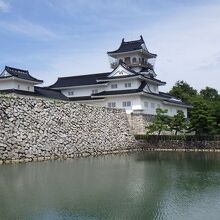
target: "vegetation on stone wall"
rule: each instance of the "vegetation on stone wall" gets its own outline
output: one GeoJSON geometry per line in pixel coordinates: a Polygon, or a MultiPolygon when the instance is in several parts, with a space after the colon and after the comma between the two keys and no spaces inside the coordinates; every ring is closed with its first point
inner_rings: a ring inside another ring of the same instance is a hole
{"type": "Polygon", "coordinates": [[[179,110],[178,109],[177,114],[172,117],[167,115],[167,109],[163,110],[159,108],[156,109],[156,114],[152,122],[146,126],[146,130],[147,134],[156,134],[161,135],[162,132],[170,132],[176,135],[179,133],[184,133],[187,129],[189,125],[189,123],[185,117],[183,111],[179,110]]]}

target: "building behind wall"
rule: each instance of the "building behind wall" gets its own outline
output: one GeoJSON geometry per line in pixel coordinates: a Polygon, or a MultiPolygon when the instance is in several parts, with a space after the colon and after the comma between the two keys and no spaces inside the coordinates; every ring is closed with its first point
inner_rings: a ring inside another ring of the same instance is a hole
{"type": "Polygon", "coordinates": [[[154,70],[154,65],[157,55],[149,52],[142,36],[141,36],[139,40],[131,41],[126,41],[123,39],[118,49],[113,51],[107,52],[112,70],[108,72],[102,73],[65,77],[61,77],[49,88],[56,90],[60,90],[62,94],[68,97],[70,100],[85,103],[103,106],[113,108],[125,108],[130,122],[133,127],[141,127],[138,129],[139,133],[144,133],[144,122],[152,120],[152,116],[156,114],[156,109],[159,108],[168,110],[168,115],[172,116],[176,114],[178,110],[182,110],[187,118],[187,110],[190,106],[169,94],[158,91],[160,86],[164,86],[166,82],[157,79],[157,75],[154,70]]]}
{"type": "Polygon", "coordinates": [[[140,133],[144,132],[145,123],[149,121],[156,113],[157,108],[168,109],[168,115],[172,116],[176,114],[178,110],[182,110],[187,118],[187,110],[190,106],[178,99],[166,93],[160,92],[159,87],[163,86],[167,83],[158,79],[154,69],[154,65],[157,55],[149,52],[142,35],[139,40],[129,41],[122,40],[120,45],[117,50],[107,52],[110,62],[111,71],[102,73],[64,77],[59,77],[54,84],[46,88],[36,86],[44,82],[31,76],[28,71],[6,66],[4,70],[0,75],[0,91],[9,93],[10,92],[25,95],[30,95],[78,102],[112,108],[124,108],[128,116],[131,125],[136,132],[140,133]]]}

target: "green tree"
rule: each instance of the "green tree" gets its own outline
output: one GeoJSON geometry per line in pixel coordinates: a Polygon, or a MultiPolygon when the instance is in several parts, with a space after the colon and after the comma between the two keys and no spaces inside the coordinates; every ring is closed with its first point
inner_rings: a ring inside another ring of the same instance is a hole
{"type": "Polygon", "coordinates": [[[187,121],[185,117],[184,112],[182,110],[178,110],[176,115],[175,115],[171,118],[170,125],[170,130],[175,132],[175,134],[176,136],[178,132],[184,132],[187,128],[187,121]]]}
{"type": "Polygon", "coordinates": [[[218,96],[218,91],[215,89],[210,87],[206,87],[206,88],[201,90],[200,93],[201,96],[205,99],[210,101],[215,100],[217,99],[219,95],[218,96]]]}
{"type": "Polygon", "coordinates": [[[218,134],[220,134],[220,100],[218,100],[213,103],[212,104],[212,110],[214,117],[215,115],[217,125],[218,127],[218,134]]]}
{"type": "Polygon", "coordinates": [[[167,114],[168,110],[167,109],[163,110],[159,108],[156,109],[156,114],[153,121],[148,125],[146,126],[147,134],[155,133],[156,132],[157,132],[159,136],[160,135],[162,131],[167,131],[169,130],[170,118],[167,114]]]}
{"type": "Polygon", "coordinates": [[[170,91],[169,93],[174,96],[180,99],[185,102],[189,102],[192,96],[196,96],[197,94],[197,90],[190,86],[187,82],[183,81],[177,81],[170,91]]]}
{"type": "Polygon", "coordinates": [[[194,131],[196,134],[197,135],[206,135],[215,134],[217,131],[217,125],[216,118],[212,113],[212,111],[207,103],[207,102],[199,100],[195,101],[194,100],[193,107],[190,111],[190,125],[189,130],[190,132],[194,131]]]}

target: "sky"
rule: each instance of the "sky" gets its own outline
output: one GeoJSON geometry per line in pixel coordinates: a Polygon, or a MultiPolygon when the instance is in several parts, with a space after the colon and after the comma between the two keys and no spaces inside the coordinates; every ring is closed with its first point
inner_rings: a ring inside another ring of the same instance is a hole
{"type": "Polygon", "coordinates": [[[220,91],[220,0],[95,0],[0,0],[0,67],[2,71],[5,65],[28,70],[34,77],[44,80],[44,86],[54,83],[58,77],[110,71],[109,61],[106,52],[117,49],[124,37],[126,41],[138,39],[142,34],[149,51],[158,55],[155,66],[155,70],[158,79],[168,82],[166,86],[161,88],[162,91],[168,91],[174,85],[177,80],[184,80],[198,90],[207,86],[212,87],[220,91]]]}

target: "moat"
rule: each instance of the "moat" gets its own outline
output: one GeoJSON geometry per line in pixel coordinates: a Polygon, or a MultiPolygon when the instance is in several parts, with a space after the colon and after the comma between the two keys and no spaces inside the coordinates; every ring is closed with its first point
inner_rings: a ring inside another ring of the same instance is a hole
{"type": "Polygon", "coordinates": [[[220,211],[220,153],[154,152],[142,152],[138,153],[133,153],[117,155],[111,155],[65,160],[67,161],[51,161],[16,164],[0,165],[0,219],[9,220],[15,219],[30,220],[54,220],[58,219],[95,220],[112,219],[127,220],[141,219],[146,220],[173,219],[184,220],[188,219],[193,220],[219,219],[220,211]]]}

